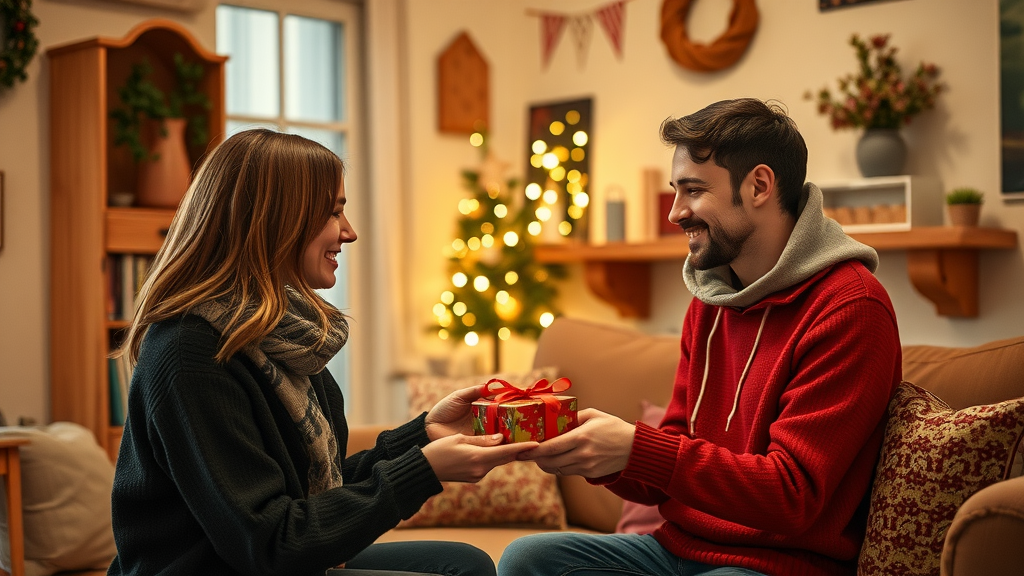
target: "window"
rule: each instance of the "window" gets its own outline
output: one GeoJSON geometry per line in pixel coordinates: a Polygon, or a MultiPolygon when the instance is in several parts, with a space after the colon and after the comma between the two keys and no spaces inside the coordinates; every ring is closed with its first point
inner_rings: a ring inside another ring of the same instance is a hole
{"type": "MultiPolygon", "coordinates": [[[[346,161],[353,141],[351,98],[353,82],[349,75],[352,45],[347,33],[354,17],[343,5],[328,19],[324,19],[233,5],[218,5],[216,13],[217,52],[230,57],[226,65],[226,107],[228,136],[244,129],[260,127],[301,135],[322,144],[346,161]]],[[[351,300],[350,288],[351,266],[347,251],[339,253],[338,283],[332,289],[321,291],[323,297],[341,310],[349,310],[351,300]]],[[[328,365],[344,394],[348,395],[351,378],[351,347],[347,345],[328,365]]]]}

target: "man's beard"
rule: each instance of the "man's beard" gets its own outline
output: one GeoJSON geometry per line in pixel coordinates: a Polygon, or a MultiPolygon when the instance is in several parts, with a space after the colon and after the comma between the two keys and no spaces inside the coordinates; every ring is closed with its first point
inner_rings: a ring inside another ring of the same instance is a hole
{"type": "Polygon", "coordinates": [[[704,234],[703,245],[697,252],[691,251],[689,258],[690,265],[696,270],[707,270],[730,264],[738,257],[747,239],[752,235],[754,228],[753,224],[746,221],[738,232],[732,233],[722,228],[714,229],[697,217],[692,217],[678,223],[682,228],[686,229],[696,226],[701,226],[705,229],[704,234]]]}

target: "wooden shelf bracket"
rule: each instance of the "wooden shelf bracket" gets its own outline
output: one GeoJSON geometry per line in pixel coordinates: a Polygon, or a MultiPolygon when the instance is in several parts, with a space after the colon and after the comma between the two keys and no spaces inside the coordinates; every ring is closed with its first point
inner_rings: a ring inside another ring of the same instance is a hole
{"type": "Polygon", "coordinates": [[[907,251],[907,264],[910,281],[918,292],[934,303],[937,314],[952,317],[977,317],[979,312],[978,301],[978,251],[974,249],[916,249],[907,251]]]}

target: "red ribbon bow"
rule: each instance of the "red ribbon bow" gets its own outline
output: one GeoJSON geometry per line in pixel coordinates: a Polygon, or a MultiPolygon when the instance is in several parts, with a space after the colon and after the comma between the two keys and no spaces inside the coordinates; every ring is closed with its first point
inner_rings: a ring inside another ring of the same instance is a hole
{"type": "Polygon", "coordinates": [[[490,380],[481,387],[482,396],[493,401],[487,407],[487,419],[492,422],[496,421],[498,405],[503,402],[522,399],[539,399],[545,404],[545,440],[558,436],[557,417],[562,402],[554,395],[570,388],[571,384],[570,379],[562,377],[550,382],[546,379],[541,379],[525,389],[519,388],[506,381],[495,378],[490,380]]]}

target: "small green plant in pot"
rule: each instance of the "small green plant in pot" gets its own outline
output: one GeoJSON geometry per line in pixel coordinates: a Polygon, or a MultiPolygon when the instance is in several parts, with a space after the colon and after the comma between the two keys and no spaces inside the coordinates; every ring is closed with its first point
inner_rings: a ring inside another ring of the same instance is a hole
{"type": "Polygon", "coordinates": [[[188,62],[180,53],[174,54],[175,84],[166,94],[150,79],[153,69],[147,60],[133,65],[124,85],[118,91],[123,106],[111,111],[115,146],[126,146],[139,167],[137,191],[138,203],[143,206],[164,207],[176,207],[187,188],[191,169],[186,144],[186,133],[189,146],[205,146],[208,139],[207,114],[213,105],[200,86],[205,72],[202,64],[188,62]],[[151,139],[143,137],[149,129],[148,123],[155,125],[151,139]]]}
{"type": "Polygon", "coordinates": [[[955,226],[977,226],[979,221],[981,204],[983,203],[983,193],[973,188],[967,187],[961,187],[953,190],[946,195],[946,202],[949,212],[951,224],[955,226]]]}

